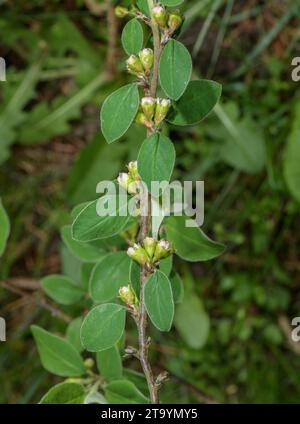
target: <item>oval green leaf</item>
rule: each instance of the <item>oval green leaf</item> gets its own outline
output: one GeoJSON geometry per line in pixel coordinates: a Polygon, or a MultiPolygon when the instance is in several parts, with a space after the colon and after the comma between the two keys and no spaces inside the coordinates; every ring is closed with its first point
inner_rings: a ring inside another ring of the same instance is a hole
{"type": "Polygon", "coordinates": [[[69,323],[69,324],[66,331],[66,337],[68,341],[72,344],[79,353],[82,352],[83,348],[80,338],[80,331],[83,320],[83,318],[82,317],[78,317],[69,323]]]}
{"type": "Polygon", "coordinates": [[[147,186],[149,191],[151,191],[151,181],[160,182],[165,181],[169,182],[174,168],[176,154],[174,146],[168,137],[158,133],[152,135],[144,141],[139,152],[138,159],[138,172],[142,180],[147,186]]]}
{"type": "Polygon", "coordinates": [[[31,328],[35,341],[36,341],[41,361],[45,369],[54,374],[64,377],[74,377],[83,375],[86,371],[82,358],[76,349],[67,341],[57,336],[52,334],[37,326],[33,325],[31,328]]]}
{"type": "Polygon", "coordinates": [[[72,238],[72,226],[68,225],[61,228],[61,237],[63,241],[69,250],[73,255],[79,259],[84,262],[96,262],[101,259],[105,253],[105,249],[100,249],[96,246],[90,243],[82,242],[77,241],[72,238]]]}
{"type": "Polygon", "coordinates": [[[186,227],[187,218],[184,216],[171,216],[166,221],[166,231],[168,240],[174,244],[175,248],[175,253],[180,257],[190,262],[205,261],[212,259],[222,254],[225,248],[223,244],[215,242],[205,235],[195,222],[196,227],[186,227]]]}
{"type": "Polygon", "coordinates": [[[96,302],[105,302],[115,298],[118,294],[119,288],[127,284],[129,279],[130,259],[126,252],[117,252],[106,255],[94,268],[90,280],[90,292],[92,299],[96,302]]]}
{"type": "Polygon", "coordinates": [[[173,257],[172,255],[166,258],[161,260],[159,266],[159,270],[164,273],[168,278],[172,270],[173,262],[173,257]]]}
{"type": "Polygon", "coordinates": [[[140,52],[143,46],[144,37],[143,28],[140,22],[136,19],[131,19],[125,26],[122,32],[121,41],[122,41],[122,45],[125,51],[128,55],[137,54],[140,52]]]}
{"type": "Polygon", "coordinates": [[[109,383],[105,388],[105,396],[109,403],[114,404],[142,404],[149,403],[149,401],[137,388],[131,381],[127,380],[116,380],[109,383]]]}
{"type": "Polygon", "coordinates": [[[7,214],[2,203],[1,198],[0,200],[0,257],[1,257],[4,251],[9,234],[10,230],[10,222],[7,214]]]}
{"type": "Polygon", "coordinates": [[[48,296],[57,302],[63,305],[71,305],[79,301],[84,294],[83,290],[74,283],[73,280],[68,277],[61,275],[49,275],[41,280],[41,285],[48,296]]]}
{"type": "Polygon", "coordinates": [[[84,397],[85,393],[84,388],[81,384],[64,382],[59,384],[58,384],[51,388],[42,398],[39,403],[42,404],[84,404],[84,397]]]}
{"type": "Polygon", "coordinates": [[[156,271],[146,282],[144,291],[145,299],[145,305],[149,316],[153,324],[161,331],[169,331],[171,327],[174,315],[174,304],[172,291],[170,282],[167,276],[160,271],[156,271]]]}
{"type": "Polygon", "coordinates": [[[136,3],[137,6],[142,13],[149,17],[150,17],[150,12],[149,7],[148,0],[137,0],[136,3]]]}
{"type": "Polygon", "coordinates": [[[110,143],[120,138],[128,129],[132,123],[137,113],[139,106],[139,94],[137,84],[129,84],[112,93],[104,102],[100,114],[101,126],[102,132],[107,142],[110,143]]]}
{"type": "Polygon", "coordinates": [[[160,62],[159,69],[159,73],[160,83],[167,96],[174,100],[178,100],[182,96],[186,89],[190,79],[192,71],[192,60],[190,54],[184,45],[173,39],[168,42],[163,51],[160,62]]]}
{"type": "Polygon", "coordinates": [[[123,371],[121,355],[119,349],[116,345],[109,349],[97,352],[96,356],[97,366],[101,375],[108,381],[122,378],[123,371]]]}
{"type": "Polygon", "coordinates": [[[128,211],[128,206],[125,197],[120,198],[117,194],[109,193],[92,202],[83,208],[79,214],[75,219],[72,226],[72,236],[74,240],[84,242],[108,238],[113,236],[121,232],[128,222],[130,218],[128,211]],[[113,213],[109,213],[106,215],[100,216],[97,214],[97,210],[106,210],[107,206],[110,209],[109,203],[113,201],[112,206],[113,213]]]}
{"type": "Polygon", "coordinates": [[[90,352],[96,352],[108,349],[115,345],[119,340],[121,338],[124,331],[126,311],[123,306],[115,304],[107,303],[95,307],[88,313],[83,322],[81,329],[81,341],[83,346],[90,352]]]}
{"type": "Polygon", "coordinates": [[[208,115],[213,109],[219,100],[222,92],[222,85],[216,82],[208,80],[198,80],[189,82],[187,89],[181,98],[173,105],[172,109],[167,118],[168,122],[179,126],[194,125],[198,123],[208,115]]]}

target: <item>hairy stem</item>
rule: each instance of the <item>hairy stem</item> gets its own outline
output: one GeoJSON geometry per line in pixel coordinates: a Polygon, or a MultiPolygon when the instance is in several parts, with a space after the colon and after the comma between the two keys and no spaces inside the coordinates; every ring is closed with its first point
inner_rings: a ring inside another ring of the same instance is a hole
{"type": "MultiPolygon", "coordinates": [[[[148,357],[149,342],[147,336],[147,313],[144,298],[144,289],[146,281],[149,276],[149,272],[147,266],[143,266],[141,270],[140,304],[140,310],[138,322],[139,344],[139,357],[143,371],[147,380],[150,396],[150,400],[152,404],[159,404],[158,387],[156,383],[148,357]]],[[[158,78],[159,62],[162,49],[160,42],[160,35],[158,26],[152,18],[151,25],[153,34],[154,46],[154,61],[153,74],[150,87],[150,95],[155,98],[158,84],[158,78]]],[[[147,211],[146,215],[141,217],[140,240],[142,240],[151,233],[151,196],[149,193],[147,197],[141,195],[141,211],[147,211]],[[142,202],[148,202],[145,206],[142,202]]],[[[149,8],[151,11],[154,4],[153,0],[148,0],[149,8]]]]}

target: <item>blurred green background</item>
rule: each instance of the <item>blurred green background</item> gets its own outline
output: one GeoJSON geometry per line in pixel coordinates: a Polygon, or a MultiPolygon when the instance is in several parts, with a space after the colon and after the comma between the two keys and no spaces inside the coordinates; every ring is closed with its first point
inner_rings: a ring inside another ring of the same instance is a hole
{"type": "MultiPolygon", "coordinates": [[[[162,397],[164,402],[298,403],[300,399],[300,345],[291,341],[291,318],[300,315],[299,251],[300,151],[300,83],[292,80],[292,58],[300,55],[300,9],[296,1],[222,0],[187,0],[184,5],[186,20],[180,37],[193,55],[196,77],[211,78],[223,84],[222,100],[213,113],[197,127],[171,130],[177,153],[177,166],[174,179],[205,181],[205,232],[227,245],[226,253],[215,261],[189,265],[177,259],[176,267],[184,282],[186,298],[178,308],[174,330],[169,334],[152,331],[154,341],[152,360],[155,370],[168,369],[172,377],[163,390],[162,397]]],[[[61,334],[67,327],[63,316],[71,311],[66,307],[57,315],[56,307],[45,298],[39,286],[39,279],[47,274],[63,272],[77,278],[80,263],[66,251],[60,240],[59,230],[69,219],[68,215],[73,205],[95,198],[95,186],[98,181],[115,177],[127,161],[134,160],[145,133],[137,126],[130,130],[120,143],[107,146],[99,132],[99,108],[106,95],[132,78],[125,73],[125,56],[120,45],[120,34],[125,22],[114,17],[113,2],[92,0],[0,1],[0,56],[7,60],[6,81],[0,83],[0,196],[11,222],[11,232],[5,252],[0,261],[0,316],[7,320],[7,342],[0,342],[0,403],[36,403],[49,387],[60,380],[43,370],[29,328],[32,323],[61,334]]],[[[127,367],[138,370],[136,361],[127,361],[127,367]]],[[[127,341],[134,343],[135,332],[129,332],[127,341]]]]}

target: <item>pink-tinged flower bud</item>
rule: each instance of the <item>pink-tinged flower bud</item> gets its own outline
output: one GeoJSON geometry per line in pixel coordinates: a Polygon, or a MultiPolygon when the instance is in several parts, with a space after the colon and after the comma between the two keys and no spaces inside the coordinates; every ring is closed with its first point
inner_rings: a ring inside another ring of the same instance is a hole
{"type": "Polygon", "coordinates": [[[146,252],[150,259],[151,261],[154,255],[157,244],[157,240],[151,237],[146,237],[143,242],[144,248],[146,252]]]}
{"type": "Polygon", "coordinates": [[[154,55],[153,50],[149,48],[145,48],[139,53],[139,57],[141,62],[143,66],[146,71],[150,71],[153,66],[154,60],[154,55]]]}
{"type": "Polygon", "coordinates": [[[123,18],[128,15],[129,11],[126,7],[118,6],[115,9],[115,15],[119,18],[123,18]]]}
{"type": "Polygon", "coordinates": [[[129,306],[133,306],[137,304],[137,299],[135,294],[133,290],[130,285],[122,287],[119,290],[119,296],[122,301],[129,306]]]}
{"type": "Polygon", "coordinates": [[[145,114],[142,112],[138,112],[136,116],[135,121],[138,125],[139,124],[146,126],[149,130],[150,128],[151,130],[152,126],[151,122],[148,121],[145,114]]]}
{"type": "Polygon", "coordinates": [[[171,12],[168,19],[168,26],[172,31],[173,32],[180,28],[183,22],[184,18],[180,13],[179,11],[173,11],[175,12],[171,12]]]}
{"type": "Polygon", "coordinates": [[[168,15],[164,6],[160,5],[156,6],[152,9],[152,17],[161,28],[166,29],[167,27],[167,21],[168,15]]]}
{"type": "Polygon", "coordinates": [[[155,113],[154,122],[156,126],[159,126],[163,120],[164,120],[168,113],[170,109],[171,105],[171,101],[168,99],[157,99],[156,105],[156,109],[155,113]]]}
{"type": "Polygon", "coordinates": [[[157,244],[154,255],[153,260],[153,262],[156,262],[165,258],[173,254],[174,252],[174,250],[170,242],[162,239],[157,244]]]}
{"type": "Polygon", "coordinates": [[[142,64],[139,58],[135,55],[131,55],[127,60],[126,63],[128,72],[134,75],[140,76],[144,75],[144,69],[142,64]]]}
{"type": "Polygon", "coordinates": [[[133,247],[129,247],[127,251],[128,256],[132,258],[133,260],[137,262],[141,265],[145,265],[148,261],[149,259],[145,250],[140,244],[134,244],[133,247]]]}
{"type": "Polygon", "coordinates": [[[128,165],[127,167],[131,177],[134,179],[138,178],[139,177],[137,167],[137,161],[131,161],[128,165]]]}
{"type": "Polygon", "coordinates": [[[148,121],[152,121],[155,112],[156,106],[156,101],[154,98],[150,97],[145,97],[141,99],[141,106],[144,113],[148,121]]]}

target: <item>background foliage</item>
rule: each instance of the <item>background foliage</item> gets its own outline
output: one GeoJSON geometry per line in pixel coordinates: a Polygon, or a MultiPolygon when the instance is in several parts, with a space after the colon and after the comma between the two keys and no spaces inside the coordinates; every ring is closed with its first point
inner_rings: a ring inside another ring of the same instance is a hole
{"type": "MultiPolygon", "coordinates": [[[[223,83],[222,101],[199,127],[172,129],[177,153],[176,179],[205,180],[205,232],[227,245],[226,253],[211,263],[187,265],[178,260],[176,266],[184,283],[185,299],[177,308],[174,330],[166,336],[153,329],[154,349],[152,361],[158,369],[168,369],[172,377],[162,391],[163,402],[298,402],[300,395],[300,346],[290,342],[290,321],[300,311],[299,272],[299,210],[300,190],[299,163],[299,131],[300,109],[299,84],[291,80],[291,60],[299,51],[299,7],[292,1],[227,0],[189,0],[185,2],[186,21],[180,39],[193,55],[196,75],[223,83]]],[[[118,145],[106,145],[99,131],[99,106],[108,93],[128,82],[119,41],[123,22],[115,19],[113,13],[105,14],[109,1],[72,0],[64,1],[30,1],[0,2],[0,54],[7,62],[7,82],[0,82],[0,196],[0,255],[8,233],[7,213],[10,219],[11,234],[0,264],[0,316],[7,318],[8,341],[0,344],[1,402],[33,403],[38,401],[50,386],[62,380],[43,371],[29,328],[32,322],[59,334],[65,332],[67,319],[74,306],[65,305],[59,310],[42,294],[40,279],[49,274],[62,273],[78,282],[80,263],[74,250],[71,255],[59,238],[61,227],[70,225],[68,213],[75,204],[96,198],[95,185],[101,179],[113,179],[126,162],[136,157],[139,146],[135,140],[143,140],[143,129],[135,126],[118,145]]],[[[63,240],[68,245],[68,227],[63,228],[63,240]]],[[[136,336],[133,329],[128,335],[128,342],[136,336]]],[[[136,366],[130,360],[124,363],[130,368],[136,366]]]]}

